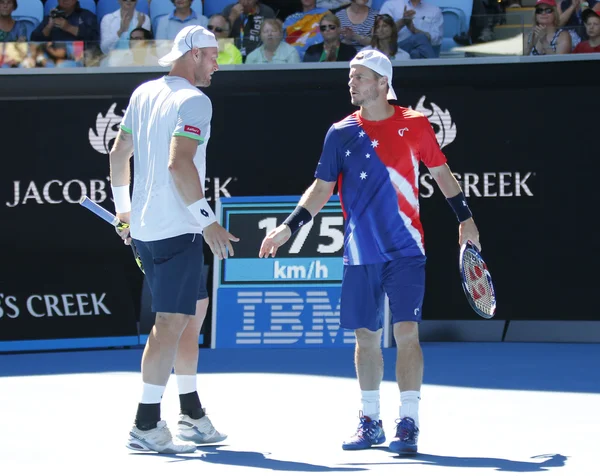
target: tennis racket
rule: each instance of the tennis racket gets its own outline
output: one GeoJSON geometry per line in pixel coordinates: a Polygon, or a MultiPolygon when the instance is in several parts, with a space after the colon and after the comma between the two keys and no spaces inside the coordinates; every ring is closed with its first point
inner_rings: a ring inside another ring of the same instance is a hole
{"type": "Polygon", "coordinates": [[[494,317],[496,310],[496,297],[491,276],[486,264],[480,254],[478,249],[469,241],[462,245],[460,251],[459,265],[461,277],[461,282],[467,299],[474,311],[482,317],[488,319],[494,317]]]}
{"type": "MultiPolygon", "coordinates": [[[[79,203],[86,208],[105,221],[116,227],[120,231],[124,229],[129,228],[129,224],[121,222],[118,218],[107,210],[90,199],[86,196],[82,196],[79,203]]],[[[131,241],[130,246],[137,264],[141,271],[144,272],[143,264],[133,241],[131,241]]]]}

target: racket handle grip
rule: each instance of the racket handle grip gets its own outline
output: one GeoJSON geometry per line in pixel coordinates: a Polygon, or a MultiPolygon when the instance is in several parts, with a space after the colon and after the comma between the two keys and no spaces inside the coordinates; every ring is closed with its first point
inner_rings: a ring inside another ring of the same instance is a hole
{"type": "Polygon", "coordinates": [[[117,226],[120,222],[118,218],[107,210],[93,201],[87,196],[83,196],[80,200],[80,205],[81,205],[89,210],[105,221],[113,225],[113,226],[117,226]]]}

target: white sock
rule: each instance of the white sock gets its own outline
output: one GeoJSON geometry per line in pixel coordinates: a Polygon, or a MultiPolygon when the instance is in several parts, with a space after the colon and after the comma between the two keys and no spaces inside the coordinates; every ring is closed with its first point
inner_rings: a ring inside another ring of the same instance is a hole
{"type": "Polygon", "coordinates": [[[143,391],[141,399],[141,404],[152,404],[161,403],[162,396],[166,387],[162,386],[145,383],[143,383],[143,391]]]}
{"type": "Polygon", "coordinates": [[[378,421],[380,420],[380,394],[379,390],[373,390],[371,391],[361,391],[362,397],[361,401],[362,403],[362,407],[363,415],[369,417],[371,420],[378,421]]]}
{"type": "Polygon", "coordinates": [[[196,375],[176,375],[177,382],[179,393],[179,395],[192,393],[197,391],[196,375]]]}
{"type": "Polygon", "coordinates": [[[400,413],[400,418],[409,417],[413,419],[418,429],[419,426],[419,417],[418,412],[419,408],[420,392],[418,391],[406,391],[400,393],[401,400],[400,413]]]}

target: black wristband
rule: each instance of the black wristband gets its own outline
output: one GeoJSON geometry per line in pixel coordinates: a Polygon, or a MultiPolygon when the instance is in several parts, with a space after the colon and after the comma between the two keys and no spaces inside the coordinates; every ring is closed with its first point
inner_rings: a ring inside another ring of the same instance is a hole
{"type": "Polygon", "coordinates": [[[472,214],[467,204],[464,194],[461,191],[459,194],[453,197],[447,199],[449,204],[455,213],[459,222],[462,222],[472,217],[472,214]]]}
{"type": "Polygon", "coordinates": [[[312,215],[308,210],[301,206],[297,206],[295,210],[289,215],[283,223],[289,226],[292,233],[293,234],[299,230],[302,226],[312,220],[312,215]]]}

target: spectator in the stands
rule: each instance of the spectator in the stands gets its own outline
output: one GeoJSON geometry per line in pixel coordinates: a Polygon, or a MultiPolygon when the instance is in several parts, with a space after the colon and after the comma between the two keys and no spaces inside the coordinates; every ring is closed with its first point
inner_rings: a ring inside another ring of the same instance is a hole
{"type": "Polygon", "coordinates": [[[34,42],[27,44],[28,48],[27,55],[22,60],[19,67],[24,68],[54,68],[77,67],[83,66],[83,56],[84,48],[82,42],[69,42],[54,42],[36,43],[34,42]]]}
{"type": "Polygon", "coordinates": [[[159,54],[156,52],[155,38],[152,32],[141,27],[133,30],[130,35],[129,50],[131,53],[132,61],[132,65],[138,66],[149,65],[158,65],[159,54]]]}
{"type": "Polygon", "coordinates": [[[524,54],[534,56],[543,55],[566,54],[571,52],[572,48],[571,36],[567,30],[563,28],[559,28],[559,14],[555,0],[537,0],[534,12],[533,30],[527,37],[524,50],[524,54]]]}
{"type": "Polygon", "coordinates": [[[348,61],[352,60],[357,52],[355,48],[341,42],[341,26],[339,18],[331,13],[327,13],[321,20],[319,26],[323,38],[323,42],[311,46],[307,49],[303,58],[303,62],[325,62],[348,61]]]}
{"type": "Polygon", "coordinates": [[[111,13],[104,16],[101,22],[101,51],[106,54],[114,48],[129,49],[129,40],[131,32],[137,28],[143,28],[147,30],[151,30],[151,22],[149,17],[141,11],[136,10],[137,2],[147,0],[118,0],[120,5],[119,9],[111,13]]]}
{"type": "Polygon", "coordinates": [[[96,15],[89,11],[80,7],[78,0],[58,0],[58,6],[50,12],[50,15],[44,17],[42,21],[32,33],[30,40],[36,42],[59,41],[76,41],[97,42],[100,38],[97,19],[96,15]]]}
{"type": "Polygon", "coordinates": [[[399,48],[397,40],[398,36],[398,32],[396,24],[391,16],[387,14],[383,14],[376,17],[371,44],[362,50],[375,49],[383,53],[391,60],[411,60],[410,55],[405,51],[399,48]]]}
{"type": "Polygon", "coordinates": [[[284,22],[285,41],[296,48],[301,59],[302,59],[307,48],[315,44],[323,42],[323,38],[319,29],[319,24],[324,15],[331,12],[324,8],[320,8],[316,6],[316,0],[301,0],[302,6],[302,11],[293,14],[286,18],[284,22]]]}
{"type": "Polygon", "coordinates": [[[264,20],[270,18],[275,18],[275,14],[272,8],[256,0],[239,0],[238,3],[228,5],[222,12],[223,16],[227,17],[231,26],[231,36],[236,40],[236,44],[239,48],[243,58],[244,58],[260,45],[260,29],[264,20]]]}
{"type": "Polygon", "coordinates": [[[389,14],[395,20],[398,30],[399,47],[410,54],[412,59],[425,58],[431,58],[439,56],[443,34],[443,16],[440,8],[432,4],[419,0],[388,0],[381,6],[380,14],[389,14]]]}
{"type": "Polygon", "coordinates": [[[158,66],[158,61],[159,55],[157,51],[152,32],[141,27],[133,30],[130,35],[129,45],[129,49],[125,50],[121,49],[114,49],[103,59],[101,65],[114,67],[119,66],[127,67],[130,66],[158,66]]]}
{"type": "Polygon", "coordinates": [[[240,50],[234,45],[234,39],[230,37],[231,27],[228,19],[224,16],[220,14],[216,14],[211,16],[208,23],[207,29],[213,33],[218,42],[218,49],[219,51],[217,61],[218,65],[231,64],[241,64],[243,60],[240,50]]]}
{"type": "Polygon", "coordinates": [[[494,29],[495,25],[505,23],[505,13],[508,8],[522,8],[518,1],[520,0],[510,0],[504,4],[496,0],[473,0],[472,11],[468,29],[467,31],[463,31],[453,37],[454,41],[459,44],[464,46],[493,41],[497,38],[494,29]]]}
{"type": "MultiPolygon", "coordinates": [[[[597,0],[563,0],[559,3],[557,3],[557,7],[560,19],[559,24],[560,27],[568,27],[570,31],[576,33],[580,39],[587,39],[587,35],[583,23],[582,13],[585,9],[590,8],[600,12],[600,2],[597,0]]],[[[572,34],[572,40],[574,39],[572,34]]]]}
{"type": "Polygon", "coordinates": [[[368,6],[368,0],[352,0],[349,6],[336,12],[336,15],[340,20],[342,31],[342,42],[350,45],[359,50],[364,46],[370,45],[371,40],[371,36],[377,12],[368,6]]]}
{"type": "Polygon", "coordinates": [[[27,41],[28,37],[27,27],[27,23],[23,21],[19,21],[12,18],[12,13],[17,7],[17,0],[0,0],[0,42],[4,42],[27,41]]]}
{"type": "MultiPolygon", "coordinates": [[[[174,40],[178,32],[186,26],[195,25],[206,27],[208,23],[206,16],[197,14],[192,8],[193,0],[171,0],[176,8],[171,14],[163,16],[159,19],[154,37],[159,40],[174,40]]],[[[194,0],[201,5],[202,0],[194,0]]]]}
{"type": "Polygon", "coordinates": [[[586,33],[588,40],[583,41],[577,45],[573,51],[573,53],[600,53],[600,13],[592,9],[587,9],[582,13],[582,18],[586,29],[586,33]]]}
{"type": "Polygon", "coordinates": [[[300,59],[298,53],[294,47],[283,41],[283,23],[278,19],[267,19],[262,23],[260,34],[262,45],[249,54],[246,60],[246,64],[284,64],[299,63],[300,59]]]}

